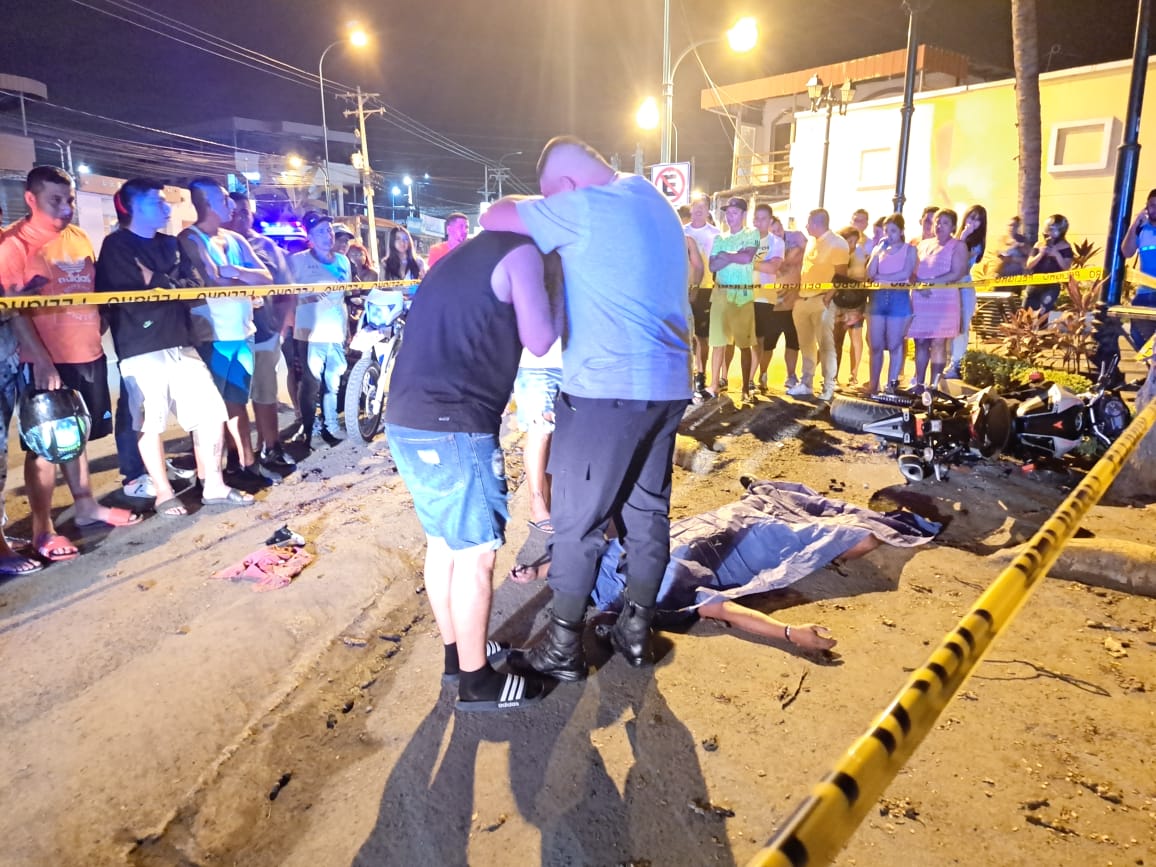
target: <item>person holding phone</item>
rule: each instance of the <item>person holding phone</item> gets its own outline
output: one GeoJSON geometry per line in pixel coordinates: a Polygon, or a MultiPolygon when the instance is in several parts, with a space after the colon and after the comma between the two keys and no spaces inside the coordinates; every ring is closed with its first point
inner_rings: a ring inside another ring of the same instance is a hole
{"type": "MultiPolygon", "coordinates": [[[[1149,192],[1145,207],[1138,213],[1121,244],[1121,251],[1126,259],[1138,254],[1138,267],[1142,273],[1156,277],[1156,188],[1149,192]]],[[[1156,332],[1156,320],[1138,320],[1130,323],[1129,335],[1135,348],[1139,350],[1156,332]]],[[[1145,286],[1138,286],[1131,302],[1132,306],[1156,307],[1156,289],[1145,286]]]]}
{"type": "MultiPolygon", "coordinates": [[[[1067,218],[1060,214],[1053,214],[1048,220],[1040,242],[1032,250],[1026,264],[1027,274],[1046,274],[1066,272],[1071,269],[1074,253],[1066,238],[1069,225],[1067,218]]],[[[1023,308],[1032,310],[1042,314],[1050,313],[1055,308],[1061,289],[1061,283],[1051,283],[1028,286],[1023,299],[1023,308]]]]}

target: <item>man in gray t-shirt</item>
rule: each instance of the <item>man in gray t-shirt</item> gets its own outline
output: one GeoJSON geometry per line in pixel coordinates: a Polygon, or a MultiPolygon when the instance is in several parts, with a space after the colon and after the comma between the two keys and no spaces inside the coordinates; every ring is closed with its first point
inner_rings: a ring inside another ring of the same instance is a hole
{"type": "Polygon", "coordinates": [[[690,315],[687,293],[688,266],[683,229],[671,204],[643,177],[616,173],[600,154],[578,139],[560,136],[548,142],[537,165],[543,197],[508,197],[495,203],[480,220],[484,228],[528,234],[544,252],[559,251],[564,271],[566,325],[563,336],[562,387],[556,407],[556,428],[549,464],[552,481],[552,559],[548,579],[554,594],[551,623],[543,642],[510,660],[561,679],[578,680],[587,676],[581,638],[586,607],[610,520],[627,540],[627,600],[610,640],[633,666],[651,662],[650,629],[656,595],[669,558],[669,508],[675,432],[691,394],[690,315]]]}

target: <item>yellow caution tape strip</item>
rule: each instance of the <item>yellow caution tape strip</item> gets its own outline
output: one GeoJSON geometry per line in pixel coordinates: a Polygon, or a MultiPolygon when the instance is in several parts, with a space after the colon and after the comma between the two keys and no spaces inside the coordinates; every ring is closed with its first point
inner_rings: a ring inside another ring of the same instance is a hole
{"type": "MultiPolygon", "coordinates": [[[[785,284],[734,284],[718,285],[709,288],[722,292],[731,289],[797,289],[802,293],[818,294],[842,289],[851,290],[929,290],[971,288],[981,291],[997,290],[1013,286],[1040,285],[1067,282],[1070,276],[1080,281],[1094,281],[1102,278],[1104,271],[1099,267],[1087,267],[1055,273],[979,279],[965,282],[941,283],[916,282],[910,283],[889,283],[867,282],[845,283],[814,282],[785,284]]],[[[1146,280],[1156,281],[1145,276],[1146,280]]]]}
{"type": "Polygon", "coordinates": [[[828,863],[837,855],[895,776],[930,731],[952,698],[987,652],[992,641],[1007,628],[1074,533],[1081,519],[1101,498],[1146,433],[1156,424],[1156,400],[1145,408],[1028,543],[1023,552],[996,578],[952,632],[948,633],[924,665],[915,671],[888,707],[836,763],[763,850],[749,862],[750,867],[802,867],[828,863]]]}
{"type": "Polygon", "coordinates": [[[106,293],[98,292],[0,297],[0,310],[38,309],[74,306],[183,300],[188,301],[201,301],[213,299],[295,294],[315,294],[339,291],[344,292],[413,287],[419,283],[415,280],[399,281],[379,281],[368,283],[341,283],[302,285],[277,285],[141,290],[119,293],[106,293]]]}
{"type": "MultiPolygon", "coordinates": [[[[90,305],[181,300],[196,301],[221,298],[260,297],[274,295],[361,291],[377,288],[403,288],[417,286],[418,280],[403,280],[353,284],[341,283],[305,285],[242,286],[163,290],[142,290],[119,293],[75,293],[52,295],[13,295],[0,298],[0,311],[90,305]]],[[[979,291],[996,291],[1013,286],[1037,285],[1065,282],[1071,277],[1080,280],[1099,280],[1103,275],[1103,268],[1088,267],[1057,273],[981,279],[973,281],[946,284],[932,283],[912,283],[896,284],[868,282],[849,284],[819,283],[787,284],[783,286],[811,295],[842,289],[857,290],[929,290],[973,288],[979,291]]],[[[1156,288],[1156,278],[1128,268],[1126,275],[1127,282],[1156,288]]],[[[776,287],[752,284],[712,287],[723,293],[727,289],[762,289],[776,287]]]]}

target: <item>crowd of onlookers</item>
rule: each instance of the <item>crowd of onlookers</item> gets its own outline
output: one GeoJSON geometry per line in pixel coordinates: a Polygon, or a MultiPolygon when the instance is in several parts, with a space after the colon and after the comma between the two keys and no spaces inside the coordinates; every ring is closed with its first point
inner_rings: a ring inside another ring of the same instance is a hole
{"type": "MultiPolygon", "coordinates": [[[[725,231],[716,225],[705,195],[682,209],[692,273],[692,305],[696,343],[696,399],[703,402],[726,390],[734,351],[738,349],[742,400],[748,402],[768,392],[768,365],[781,338],[787,374],[781,386],[790,396],[832,398],[843,370],[849,391],[870,394],[893,385],[928,386],[941,376],[958,378],[976,308],[976,290],[966,285],[979,278],[1069,271],[1075,254],[1066,237],[1068,222],[1061,214],[1050,217],[1039,242],[1033,245],[1023,236],[1021,218],[1014,217],[997,243],[989,244],[986,208],[974,204],[960,217],[953,209],[928,207],[921,213],[918,237],[909,233],[901,213],[870,220],[867,210],[855,210],[848,225],[834,232],[826,209],[811,210],[803,232],[785,227],[768,204],[758,204],[750,216],[746,199],[731,197],[721,208],[725,231]],[[908,340],[914,343],[914,374],[909,383],[901,383],[908,340]],[[925,288],[856,289],[863,282],[882,284],[923,283],[925,288]],[[868,360],[866,376],[861,379],[864,354],[868,360]],[[954,288],[933,289],[938,282],[954,288]]],[[[1062,288],[1058,282],[1023,286],[1021,306],[1044,314],[1054,310],[1062,288]]]]}
{"type": "MultiPolygon", "coordinates": [[[[337,404],[361,293],[333,289],[313,293],[242,296],[199,301],[155,301],[24,309],[0,322],[0,490],[5,482],[7,433],[22,394],[73,391],[84,400],[89,442],[114,433],[124,495],[135,508],[106,507],[93,497],[86,455],[67,461],[26,449],[25,480],[31,514],[32,557],[17,552],[0,536],[0,575],[24,574],[80,554],[74,542],[57,530],[50,511],[58,464],[75,503],[75,525],[127,526],[138,522],[151,500],[157,514],[178,519],[189,511],[173,489],[174,478],[196,479],[201,502],[211,506],[248,506],[254,502],[252,492],[275,483],[296,464],[282,440],[278,412],[278,366],[283,358],[296,422],[286,438],[311,449],[315,436],[331,446],[342,441],[337,404]],[[166,459],[161,438],[172,418],[193,436],[193,461],[166,459]],[[121,387],[114,407],[102,339],[106,328],[114,346],[121,387]]],[[[125,182],[114,197],[119,227],[102,240],[99,258],[89,237],[74,224],[75,188],[71,176],[55,166],[33,168],[24,184],[27,216],[5,228],[0,236],[0,286],[6,295],[54,295],[85,292],[123,293],[201,287],[338,284],[421,279],[426,268],[405,228],[394,227],[378,271],[350,229],[319,210],[302,217],[306,243],[283,247],[255,230],[253,202],[209,177],[194,178],[187,186],[197,219],[175,236],[167,233],[172,214],[161,181],[141,177],[125,182]]],[[[467,232],[467,217],[456,213],[448,219],[448,240],[431,251],[431,261],[461,243],[467,232]]],[[[62,419],[45,417],[49,441],[62,419]]]]}

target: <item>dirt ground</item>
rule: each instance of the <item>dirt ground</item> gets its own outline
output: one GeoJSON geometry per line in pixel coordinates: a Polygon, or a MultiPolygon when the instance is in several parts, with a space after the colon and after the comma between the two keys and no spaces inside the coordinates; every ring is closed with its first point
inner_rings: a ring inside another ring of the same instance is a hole
{"type": "MultiPolygon", "coordinates": [[[[1011,461],[985,463],[941,481],[905,486],[893,460],[869,438],[833,430],[823,409],[776,394],[749,411],[716,413],[692,431],[700,450],[676,470],[674,517],[711,509],[740,496],[742,476],[798,480],[827,495],[882,509],[903,505],[946,524],[938,541],[917,550],[885,550],[829,568],[752,603],[789,621],[825,623],[840,640],[836,659],[815,659],[776,642],[747,640],[710,621],[662,637],[662,662],[653,670],[635,672],[586,634],[597,672],[586,683],[561,685],[536,709],[498,715],[454,716],[452,688],[441,686],[441,647],[422,593],[420,529],[383,445],[323,448],[250,510],[200,510],[187,520],[151,517],[141,526],[81,538],[84,557],[0,585],[0,833],[3,864],[30,865],[687,865],[744,864],[883,707],[1000,569],[1002,551],[1028,538],[1065,495],[1060,473],[1025,474],[1011,461]],[[247,554],[284,523],[306,536],[316,560],[288,587],[264,594],[208,575],[247,554]]],[[[1045,582],[839,856],[839,865],[1156,865],[1156,600],[1054,578],[1045,582]]],[[[494,637],[520,644],[542,624],[545,587],[501,582],[495,592],[494,637]]],[[[1154,513],[1140,505],[1097,506],[1080,531],[1084,539],[1152,544],[1154,513]]],[[[525,492],[517,492],[502,575],[525,534],[525,492]]],[[[98,490],[115,487],[111,439],[95,446],[98,490]]],[[[14,460],[7,506],[20,535],[23,494],[14,460]]],[[[508,462],[515,482],[521,464],[515,447],[508,462]]]]}

